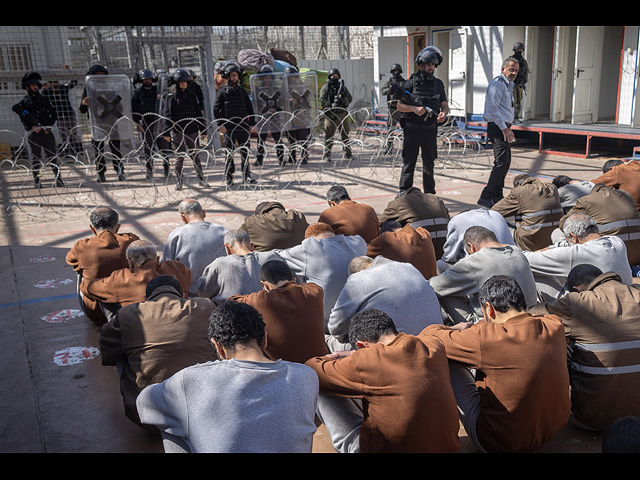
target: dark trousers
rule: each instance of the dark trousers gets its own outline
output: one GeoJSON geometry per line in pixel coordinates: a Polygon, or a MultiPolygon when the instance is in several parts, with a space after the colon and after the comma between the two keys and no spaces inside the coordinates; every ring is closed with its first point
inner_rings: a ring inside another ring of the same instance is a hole
{"type": "Polygon", "coordinates": [[[165,174],[168,173],[170,164],[168,156],[168,152],[170,148],[169,142],[161,135],[156,135],[152,126],[142,124],[143,132],[143,147],[144,153],[147,159],[146,164],[146,169],[150,174],[153,170],[154,161],[153,154],[154,149],[156,149],[163,159],[163,163],[165,174]]]}
{"type": "Polygon", "coordinates": [[[423,181],[423,189],[424,193],[428,193],[435,194],[434,164],[437,157],[437,128],[433,126],[429,128],[418,124],[407,122],[404,127],[404,137],[402,153],[403,161],[399,186],[400,191],[405,191],[413,186],[414,173],[419,151],[421,154],[422,159],[423,181]]]}
{"type": "Polygon", "coordinates": [[[191,158],[193,164],[198,178],[202,180],[204,177],[201,162],[195,149],[199,135],[198,131],[186,133],[181,130],[174,130],[172,138],[175,150],[178,152],[175,164],[175,171],[178,178],[181,182],[185,157],[191,158]]]}
{"type": "Polygon", "coordinates": [[[307,128],[303,128],[301,129],[291,130],[286,133],[289,140],[291,153],[290,151],[291,162],[296,163],[296,151],[298,148],[301,152],[301,158],[303,162],[308,160],[309,154],[308,148],[311,136],[311,131],[307,128]]]}
{"type": "Polygon", "coordinates": [[[281,141],[282,135],[279,131],[274,131],[272,132],[264,132],[260,133],[258,138],[257,153],[257,160],[260,165],[263,162],[265,153],[265,143],[268,135],[270,134],[276,143],[276,149],[278,161],[283,164],[284,160],[284,146],[281,141]]]}
{"type": "MultiPolygon", "coordinates": [[[[105,145],[106,139],[98,141],[92,140],[96,155],[96,167],[98,175],[104,175],[106,171],[105,156],[105,145]]],[[[120,140],[110,140],[108,141],[112,156],[112,163],[115,171],[120,175],[124,172],[124,167],[121,158],[121,144],[120,140]]]]}
{"type": "Polygon", "coordinates": [[[56,158],[56,144],[54,134],[50,130],[41,129],[40,132],[33,131],[29,133],[28,139],[31,154],[32,172],[37,183],[39,180],[39,176],[43,160],[49,163],[56,178],[58,178],[60,173],[56,158]]]}
{"type": "Polygon", "coordinates": [[[235,171],[235,164],[233,158],[233,153],[236,147],[240,148],[241,161],[243,178],[249,177],[250,175],[248,160],[250,137],[248,129],[242,127],[238,127],[227,131],[224,136],[224,144],[226,149],[228,150],[226,160],[225,171],[225,175],[228,179],[235,171]]]}
{"type": "Polygon", "coordinates": [[[505,141],[503,133],[495,123],[489,122],[487,126],[487,132],[488,138],[493,147],[494,153],[494,164],[487,184],[483,190],[480,198],[495,203],[503,198],[503,191],[505,179],[510,167],[511,161],[511,145],[505,141]]]}

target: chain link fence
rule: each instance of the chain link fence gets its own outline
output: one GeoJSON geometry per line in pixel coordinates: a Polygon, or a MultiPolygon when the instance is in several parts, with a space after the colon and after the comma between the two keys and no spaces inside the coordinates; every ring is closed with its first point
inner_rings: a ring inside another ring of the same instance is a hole
{"type": "MultiPolygon", "coordinates": [[[[51,211],[62,215],[67,206],[89,207],[101,202],[107,194],[117,198],[118,202],[144,206],[168,204],[184,197],[185,193],[177,189],[174,170],[163,176],[160,166],[168,159],[169,165],[181,155],[177,149],[152,152],[158,175],[149,178],[142,134],[134,125],[134,138],[121,140],[115,149],[111,138],[105,138],[102,154],[95,149],[89,117],[79,109],[86,88],[85,77],[91,65],[97,63],[107,67],[110,75],[123,75],[132,79],[143,67],[156,73],[174,71],[177,67],[190,69],[203,93],[204,107],[201,135],[186,154],[202,166],[199,172],[195,161],[184,161],[184,188],[202,189],[213,186],[218,194],[228,191],[224,176],[225,163],[230,156],[241,157],[243,152],[229,150],[222,142],[223,135],[212,115],[216,92],[216,63],[236,58],[244,51],[259,52],[277,66],[293,64],[303,71],[329,60],[343,62],[371,61],[373,56],[372,27],[234,26],[213,27],[189,26],[96,27],[90,26],[1,26],[0,31],[0,171],[6,199],[6,213],[20,212],[35,216],[51,211]],[[43,91],[57,110],[59,118],[52,131],[56,139],[56,153],[41,169],[41,188],[35,188],[26,131],[12,108],[25,94],[20,82],[27,71],[36,71],[42,75],[43,91]],[[107,174],[107,182],[97,182],[96,158],[104,156],[109,172],[111,163],[123,165],[124,175],[107,174]],[[54,162],[59,165],[63,182],[57,185],[50,169],[54,162]]],[[[394,154],[388,149],[385,135],[373,134],[364,126],[372,117],[367,88],[360,88],[363,98],[348,109],[343,121],[351,127],[348,140],[336,136],[333,147],[333,162],[325,163],[320,161],[326,150],[321,125],[324,120],[321,112],[311,122],[311,135],[303,146],[295,141],[276,141],[274,134],[266,138],[263,165],[254,165],[258,144],[255,131],[248,147],[254,184],[242,184],[245,191],[282,190],[294,183],[312,187],[339,181],[340,171],[347,172],[350,179],[359,169],[383,166],[384,171],[375,170],[365,174],[370,178],[387,178],[394,171],[400,146],[390,138],[394,154]],[[355,156],[344,155],[347,150],[355,156]]],[[[318,71],[318,91],[326,78],[326,72],[318,71]]],[[[254,73],[250,65],[245,71],[245,81],[254,73]]],[[[119,123],[133,122],[131,118],[122,118],[119,123]]],[[[256,124],[265,123],[265,119],[256,118],[256,124]]]]}

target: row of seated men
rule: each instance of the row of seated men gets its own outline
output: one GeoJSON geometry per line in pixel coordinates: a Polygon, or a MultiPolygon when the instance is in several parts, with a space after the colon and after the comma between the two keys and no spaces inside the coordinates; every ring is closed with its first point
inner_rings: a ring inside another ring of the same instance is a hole
{"type": "MultiPolygon", "coordinates": [[[[260,205],[236,231],[205,221],[206,213],[198,202],[187,198],[178,208],[184,224],[170,233],[160,259],[154,246],[132,234],[119,232],[118,214],[107,207],[96,208],[89,219],[95,236],[76,243],[66,259],[80,275],[79,292],[86,315],[101,325],[100,344],[103,365],[117,365],[126,415],[140,426],[162,436],[166,451],[309,452],[316,425],[324,423],[338,452],[460,452],[459,420],[479,452],[538,452],[570,421],[585,429],[611,432],[620,422],[635,422],[640,414],[639,391],[640,283],[632,274],[633,238],[601,232],[589,196],[607,195],[606,206],[618,215],[629,195],[598,182],[572,205],[562,205],[567,213],[531,229],[534,216],[556,215],[561,189],[532,177],[515,178],[514,189],[491,209],[474,209],[451,216],[439,197],[414,189],[390,202],[379,216],[371,206],[351,200],[344,187],[332,187],[327,194],[329,207],[310,225],[302,213],[272,201],[260,205]],[[535,212],[512,208],[529,190],[536,193],[535,212]],[[523,217],[513,226],[506,221],[511,215],[523,217]],[[296,371],[300,381],[285,380],[296,371]]],[[[637,448],[638,442],[624,440],[625,448],[637,448]]],[[[638,208],[626,220],[638,219],[638,208]]]]}

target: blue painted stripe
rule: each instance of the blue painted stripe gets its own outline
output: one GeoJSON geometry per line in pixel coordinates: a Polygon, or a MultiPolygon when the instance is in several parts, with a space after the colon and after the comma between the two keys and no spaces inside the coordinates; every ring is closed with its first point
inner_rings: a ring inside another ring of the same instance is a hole
{"type": "Polygon", "coordinates": [[[26,305],[30,304],[47,302],[56,300],[65,299],[77,298],[77,294],[70,294],[66,295],[55,296],[28,300],[20,302],[15,302],[0,304],[0,309],[16,307],[22,305],[26,305]]]}

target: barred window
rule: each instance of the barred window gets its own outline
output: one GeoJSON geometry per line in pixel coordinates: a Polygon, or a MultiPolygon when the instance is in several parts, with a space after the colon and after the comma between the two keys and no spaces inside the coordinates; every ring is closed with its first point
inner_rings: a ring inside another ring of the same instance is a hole
{"type": "Polygon", "coordinates": [[[2,43],[0,46],[0,71],[23,71],[32,69],[32,58],[31,45],[22,43],[2,43]]]}

